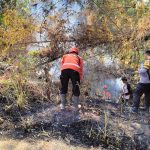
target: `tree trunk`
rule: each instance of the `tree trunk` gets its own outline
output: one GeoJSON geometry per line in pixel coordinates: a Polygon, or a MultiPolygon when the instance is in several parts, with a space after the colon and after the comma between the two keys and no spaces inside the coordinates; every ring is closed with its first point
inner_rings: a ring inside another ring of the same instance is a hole
{"type": "Polygon", "coordinates": [[[48,64],[48,67],[45,67],[44,69],[46,80],[46,84],[47,82],[46,87],[46,92],[48,100],[52,99],[51,98],[51,75],[49,74],[49,70],[50,66],[48,64]]]}

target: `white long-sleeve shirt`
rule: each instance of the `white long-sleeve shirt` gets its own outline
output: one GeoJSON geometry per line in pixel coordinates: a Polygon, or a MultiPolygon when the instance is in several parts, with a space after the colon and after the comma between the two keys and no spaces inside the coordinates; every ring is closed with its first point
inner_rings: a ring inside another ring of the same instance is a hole
{"type": "Polygon", "coordinates": [[[128,89],[128,84],[123,83],[122,89],[123,95],[122,97],[127,100],[131,99],[130,98],[130,93],[129,93],[130,91],[128,89]],[[129,94],[127,94],[128,92],[129,94]]]}

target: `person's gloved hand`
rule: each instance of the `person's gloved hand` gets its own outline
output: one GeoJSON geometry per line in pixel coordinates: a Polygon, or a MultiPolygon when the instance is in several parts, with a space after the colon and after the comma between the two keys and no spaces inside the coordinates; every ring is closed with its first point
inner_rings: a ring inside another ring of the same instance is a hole
{"type": "Polygon", "coordinates": [[[144,64],[144,68],[149,69],[150,69],[150,60],[148,59],[149,60],[145,60],[144,64]]]}

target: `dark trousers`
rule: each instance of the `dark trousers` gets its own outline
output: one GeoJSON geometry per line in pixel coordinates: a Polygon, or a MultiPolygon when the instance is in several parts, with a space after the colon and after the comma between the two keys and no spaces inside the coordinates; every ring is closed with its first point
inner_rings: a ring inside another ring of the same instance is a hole
{"type": "Polygon", "coordinates": [[[68,90],[68,84],[70,79],[71,79],[72,85],[73,89],[72,87],[72,91],[74,96],[79,96],[80,94],[79,83],[80,85],[80,77],[78,72],[71,69],[66,69],[62,71],[61,74],[60,78],[61,82],[61,94],[66,94],[68,90]]]}
{"type": "Polygon", "coordinates": [[[139,83],[137,86],[133,96],[133,99],[134,107],[139,108],[140,100],[141,97],[144,93],[145,97],[145,105],[146,107],[150,107],[150,83],[145,84],[147,83],[139,83]]]}

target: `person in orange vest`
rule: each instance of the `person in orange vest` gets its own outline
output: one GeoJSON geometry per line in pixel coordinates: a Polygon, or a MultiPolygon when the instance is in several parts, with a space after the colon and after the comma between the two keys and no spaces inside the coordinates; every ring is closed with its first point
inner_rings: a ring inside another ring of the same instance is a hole
{"type": "Polygon", "coordinates": [[[70,49],[68,54],[63,55],[61,62],[61,77],[60,75],[61,86],[60,95],[61,103],[60,107],[62,111],[63,110],[65,109],[66,101],[66,96],[68,89],[68,85],[70,78],[72,83],[73,89],[72,88],[73,95],[72,99],[74,107],[78,110],[79,99],[80,93],[80,87],[79,89],[80,82],[83,78],[83,62],[82,58],[78,55],[78,48],[73,47],[73,48],[70,49]]]}

